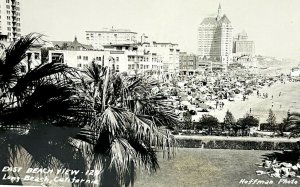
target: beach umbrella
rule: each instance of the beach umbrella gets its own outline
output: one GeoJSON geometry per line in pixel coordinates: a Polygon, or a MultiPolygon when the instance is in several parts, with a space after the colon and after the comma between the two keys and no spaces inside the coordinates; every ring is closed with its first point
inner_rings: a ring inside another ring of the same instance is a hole
{"type": "Polygon", "coordinates": [[[208,109],[209,107],[209,106],[203,103],[200,103],[198,104],[199,108],[204,109],[208,109]]]}
{"type": "Polygon", "coordinates": [[[190,102],[185,100],[186,101],[181,101],[181,104],[184,105],[188,106],[191,105],[190,102]]]}

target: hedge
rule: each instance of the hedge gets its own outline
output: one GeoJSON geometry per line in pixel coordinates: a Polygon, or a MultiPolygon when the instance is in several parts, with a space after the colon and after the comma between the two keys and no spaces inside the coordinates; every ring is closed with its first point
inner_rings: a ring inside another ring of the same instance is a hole
{"type": "Polygon", "coordinates": [[[178,147],[191,148],[197,148],[218,149],[228,149],[249,150],[290,150],[299,149],[299,147],[296,142],[280,142],[264,141],[260,141],[244,140],[246,141],[238,140],[212,140],[190,139],[177,139],[178,145],[178,147]]]}

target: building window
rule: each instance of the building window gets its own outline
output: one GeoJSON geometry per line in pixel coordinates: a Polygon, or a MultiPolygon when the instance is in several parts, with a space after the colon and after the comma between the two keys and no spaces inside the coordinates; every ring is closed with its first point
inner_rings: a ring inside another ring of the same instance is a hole
{"type": "Polygon", "coordinates": [[[79,63],[80,64],[77,64],[78,69],[79,68],[83,66],[79,63]]]}
{"type": "Polygon", "coordinates": [[[20,70],[22,74],[23,73],[26,73],[26,66],[21,66],[20,70]]]}
{"type": "Polygon", "coordinates": [[[88,60],[88,56],[83,56],[83,60],[87,60],[86,61],[88,60]]]}
{"type": "Polygon", "coordinates": [[[116,65],[116,70],[119,70],[119,65],[116,65]]]}
{"type": "Polygon", "coordinates": [[[38,59],[39,61],[40,57],[39,53],[34,53],[34,56],[37,61],[38,59]]]}
{"type": "Polygon", "coordinates": [[[81,58],[81,56],[77,56],[77,59],[80,60],[81,58]]]}
{"type": "Polygon", "coordinates": [[[119,57],[116,57],[116,61],[118,62],[119,61],[119,57]]]}

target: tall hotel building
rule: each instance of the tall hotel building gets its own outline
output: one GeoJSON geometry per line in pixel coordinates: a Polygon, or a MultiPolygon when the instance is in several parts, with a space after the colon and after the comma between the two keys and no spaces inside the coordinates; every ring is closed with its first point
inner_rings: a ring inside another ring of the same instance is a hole
{"type": "Polygon", "coordinates": [[[215,62],[220,62],[224,65],[227,65],[231,63],[233,59],[232,55],[233,41],[233,28],[230,21],[224,13],[223,17],[221,11],[221,7],[219,4],[218,13],[216,17],[208,17],[204,18],[200,25],[198,29],[198,54],[200,59],[205,60],[209,60],[215,62]]]}
{"type": "Polygon", "coordinates": [[[129,30],[119,29],[115,29],[111,28],[113,29],[108,29],[100,31],[86,31],[86,38],[87,44],[91,45],[96,49],[103,49],[104,44],[105,45],[116,44],[136,44],[137,42],[137,33],[129,30]]]}
{"type": "Polygon", "coordinates": [[[10,42],[14,41],[20,37],[21,35],[20,13],[20,0],[0,0],[0,41],[10,42]]]}

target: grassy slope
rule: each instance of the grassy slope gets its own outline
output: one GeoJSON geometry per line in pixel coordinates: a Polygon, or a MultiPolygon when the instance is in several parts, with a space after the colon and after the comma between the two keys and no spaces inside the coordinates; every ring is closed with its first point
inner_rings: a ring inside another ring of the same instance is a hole
{"type": "MultiPolygon", "coordinates": [[[[249,179],[269,180],[273,180],[275,184],[278,183],[279,179],[270,178],[267,176],[257,176],[255,173],[256,170],[261,170],[254,163],[261,163],[261,162],[265,154],[274,153],[271,151],[235,150],[219,150],[197,149],[179,149],[176,157],[168,161],[166,160],[160,159],[160,165],[161,169],[156,173],[151,176],[139,173],[137,181],[135,185],[136,187],[143,186],[159,187],[192,186],[200,186],[209,187],[214,186],[223,187],[244,186],[238,184],[241,179],[251,180],[249,179]]],[[[278,185],[271,185],[274,186],[296,186],[294,185],[278,185]]],[[[260,185],[243,185],[246,186],[262,186],[260,185]]],[[[298,184],[300,181],[298,177],[298,184]]]]}

